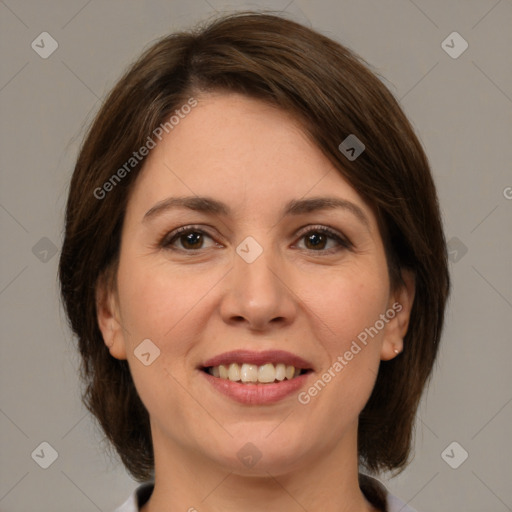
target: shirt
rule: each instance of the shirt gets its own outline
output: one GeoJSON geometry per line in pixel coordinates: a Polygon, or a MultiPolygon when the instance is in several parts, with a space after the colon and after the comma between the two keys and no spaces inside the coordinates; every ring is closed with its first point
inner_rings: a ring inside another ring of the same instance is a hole
{"type": "MultiPolygon", "coordinates": [[[[154,482],[145,482],[138,487],[127,500],[124,504],[117,508],[114,512],[140,512],[140,507],[141,507],[148,502],[154,487],[154,482]]],[[[389,493],[382,483],[373,478],[367,476],[365,477],[385,493],[387,508],[386,512],[417,512],[409,506],[399,498],[389,493]]]]}

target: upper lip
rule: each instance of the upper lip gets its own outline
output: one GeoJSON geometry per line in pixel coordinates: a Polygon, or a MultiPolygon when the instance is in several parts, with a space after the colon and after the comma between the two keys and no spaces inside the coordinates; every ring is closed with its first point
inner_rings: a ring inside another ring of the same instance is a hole
{"type": "Polygon", "coordinates": [[[300,357],[287,351],[277,350],[271,350],[259,352],[244,350],[233,350],[235,351],[226,352],[213,357],[202,363],[201,368],[213,367],[221,365],[228,365],[232,363],[244,364],[245,363],[261,366],[267,363],[277,364],[282,363],[286,365],[291,365],[299,369],[312,369],[312,364],[300,357]]]}

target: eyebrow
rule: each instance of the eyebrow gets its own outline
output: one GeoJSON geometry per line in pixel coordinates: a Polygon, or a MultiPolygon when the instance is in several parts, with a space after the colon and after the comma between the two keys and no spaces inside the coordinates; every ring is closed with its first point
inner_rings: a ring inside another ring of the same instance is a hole
{"type": "MultiPolygon", "coordinates": [[[[167,198],[157,203],[146,212],[143,218],[143,223],[154,217],[167,211],[178,208],[191,210],[209,214],[214,214],[227,216],[231,216],[231,210],[229,206],[212,198],[196,196],[190,196],[186,197],[173,197],[167,198]]],[[[282,217],[289,216],[294,216],[322,210],[343,209],[351,213],[369,229],[370,225],[368,218],[361,208],[357,205],[347,200],[335,197],[316,197],[307,199],[293,200],[289,201],[285,206],[282,217]]]]}

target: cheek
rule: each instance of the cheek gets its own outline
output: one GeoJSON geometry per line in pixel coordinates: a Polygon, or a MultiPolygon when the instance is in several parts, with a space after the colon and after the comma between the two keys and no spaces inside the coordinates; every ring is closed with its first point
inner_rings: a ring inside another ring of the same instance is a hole
{"type": "Polygon", "coordinates": [[[328,416],[334,430],[341,432],[351,418],[357,418],[370,396],[374,386],[380,362],[381,345],[380,341],[384,331],[371,331],[381,314],[385,312],[388,298],[388,283],[386,278],[374,268],[346,274],[331,283],[316,295],[316,308],[317,328],[322,332],[318,337],[327,357],[318,377],[324,383],[313,383],[306,391],[318,417],[328,416]],[[333,417],[333,408],[339,412],[333,417]]]}
{"type": "Polygon", "coordinates": [[[121,299],[121,312],[124,328],[124,336],[131,373],[138,393],[142,401],[154,419],[165,418],[171,408],[175,419],[187,414],[183,407],[183,386],[189,377],[190,363],[187,356],[194,342],[200,335],[202,328],[196,314],[203,303],[201,299],[212,286],[212,278],[193,279],[185,273],[171,272],[166,264],[144,265],[140,260],[136,261],[127,259],[120,263],[118,278],[118,286],[121,299]],[[138,346],[147,338],[158,347],[159,353],[152,363],[146,366],[136,356],[138,346]]]}
{"type": "Polygon", "coordinates": [[[211,266],[202,270],[197,266],[187,272],[186,268],[174,268],[164,260],[157,263],[147,263],[140,260],[131,262],[127,258],[119,270],[119,293],[121,297],[121,312],[125,329],[125,341],[132,356],[134,370],[138,369],[138,361],[133,360],[133,351],[143,340],[148,338],[154,342],[160,350],[160,354],[154,365],[167,369],[174,375],[186,378],[191,364],[188,355],[207,328],[208,319],[212,316],[214,304],[209,300],[212,291],[225,274],[225,270],[212,271],[211,266]]]}
{"type": "Polygon", "coordinates": [[[122,298],[121,309],[126,327],[131,335],[152,337],[163,342],[165,335],[177,329],[189,313],[198,304],[205,292],[209,280],[200,280],[187,277],[186,272],[174,272],[164,263],[146,265],[143,261],[131,261],[127,259],[124,265],[120,265],[119,274],[119,293],[122,298]]]}
{"type": "Polygon", "coordinates": [[[374,325],[386,308],[389,293],[387,275],[378,265],[361,267],[345,272],[340,272],[338,277],[332,279],[322,287],[317,288],[314,296],[310,300],[314,307],[319,329],[325,333],[324,342],[325,347],[331,356],[337,355],[347,350],[353,340],[368,328],[374,325]]]}

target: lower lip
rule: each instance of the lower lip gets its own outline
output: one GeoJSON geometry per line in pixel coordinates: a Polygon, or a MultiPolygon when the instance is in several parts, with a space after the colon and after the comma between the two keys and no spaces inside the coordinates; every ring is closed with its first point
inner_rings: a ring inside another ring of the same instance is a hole
{"type": "Polygon", "coordinates": [[[278,383],[266,384],[259,383],[255,384],[245,384],[215,377],[206,372],[200,370],[200,372],[217,391],[240,403],[252,405],[262,405],[275,403],[297,392],[305,383],[311,372],[303,374],[290,380],[286,379],[278,383]]]}

